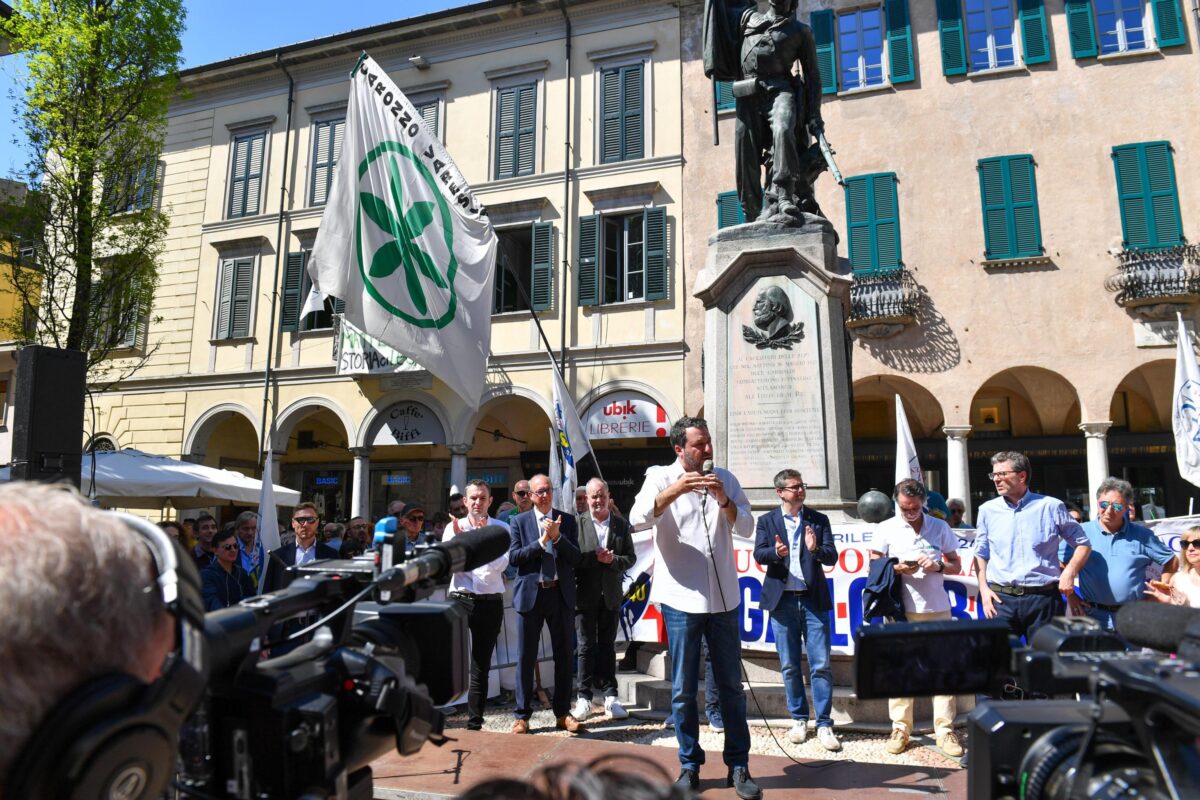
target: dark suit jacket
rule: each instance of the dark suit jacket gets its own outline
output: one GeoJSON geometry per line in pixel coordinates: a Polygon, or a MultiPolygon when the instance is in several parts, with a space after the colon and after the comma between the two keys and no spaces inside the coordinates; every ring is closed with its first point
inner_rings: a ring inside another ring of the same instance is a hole
{"type": "MultiPolygon", "coordinates": [[[[296,574],[287,570],[295,564],[297,545],[293,543],[279,548],[270,552],[268,557],[270,564],[266,581],[263,592],[269,592],[284,588],[294,580],[296,574]]],[[[317,542],[316,547],[315,559],[336,559],[341,556],[337,551],[322,542],[317,542]]]]}
{"type": "Polygon", "coordinates": [[[619,609],[623,600],[623,575],[633,565],[636,559],[630,526],[626,520],[610,512],[607,548],[614,553],[611,564],[600,564],[594,552],[599,545],[597,532],[591,514],[587,513],[578,516],[580,560],[576,568],[576,610],[594,610],[602,607],[611,610],[619,609]]]}
{"type": "MultiPolygon", "coordinates": [[[[510,546],[509,555],[510,565],[518,568],[513,590],[514,608],[520,612],[527,612],[534,607],[539,589],[537,584],[542,579],[541,570],[544,551],[538,541],[541,534],[536,521],[536,508],[515,516],[510,525],[510,546]]],[[[567,607],[573,611],[576,603],[575,566],[580,560],[577,526],[573,516],[553,507],[548,514],[553,519],[561,519],[560,537],[555,546],[555,563],[561,596],[567,607]]]]}
{"type": "MultiPolygon", "coordinates": [[[[799,547],[791,549],[787,560],[800,557],[802,570],[809,594],[819,611],[829,611],[832,606],[827,580],[820,565],[831,566],[837,562],[837,552],[828,517],[805,506],[802,510],[800,528],[799,547]],[[815,553],[805,547],[803,532],[806,526],[811,526],[816,534],[817,546],[815,553]]],[[[775,540],[778,535],[791,547],[780,508],[776,507],[758,518],[756,532],[754,556],[757,562],[767,567],[759,607],[770,612],[776,608],[790,576],[788,561],[780,558],[775,552],[775,540]]]]}

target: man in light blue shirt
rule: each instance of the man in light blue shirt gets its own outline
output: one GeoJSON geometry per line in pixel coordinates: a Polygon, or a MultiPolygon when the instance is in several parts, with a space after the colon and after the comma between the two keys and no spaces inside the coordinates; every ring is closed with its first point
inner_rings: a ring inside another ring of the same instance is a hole
{"type": "MultiPolygon", "coordinates": [[[[1097,519],[1085,523],[1083,527],[1092,547],[1091,555],[1079,574],[1082,608],[1108,630],[1115,630],[1114,619],[1119,608],[1126,603],[1142,600],[1148,567],[1152,562],[1163,566],[1168,573],[1175,570],[1175,557],[1171,550],[1149,529],[1128,520],[1126,514],[1133,501],[1133,487],[1126,481],[1110,476],[1100,484],[1096,495],[1099,511],[1097,519]]],[[[1075,554],[1073,548],[1064,543],[1061,549],[1061,559],[1065,562],[1075,554]]]]}
{"type": "Polygon", "coordinates": [[[1074,599],[1074,580],[1092,552],[1088,538],[1079,524],[1070,517],[1063,501],[1029,491],[1031,468],[1026,455],[1015,452],[1000,452],[992,455],[992,479],[1000,496],[981,505],[978,513],[975,555],[980,599],[987,617],[1005,619],[1013,636],[1024,636],[1027,643],[1038,628],[1065,612],[1063,593],[1074,599]],[[1075,548],[1071,559],[1064,567],[1059,560],[1059,548],[1062,541],[1075,548]]]}

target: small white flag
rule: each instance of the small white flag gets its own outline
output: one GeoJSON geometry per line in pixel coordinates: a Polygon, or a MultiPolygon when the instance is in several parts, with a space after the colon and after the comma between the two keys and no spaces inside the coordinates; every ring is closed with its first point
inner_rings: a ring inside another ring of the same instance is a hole
{"type": "Polygon", "coordinates": [[[1191,341],[1180,314],[1178,318],[1177,353],[1172,410],[1172,422],[1176,448],[1177,464],[1181,477],[1195,485],[1200,486],[1200,373],[1191,341]]]}
{"type": "Polygon", "coordinates": [[[489,350],[496,235],[484,210],[440,141],[426,127],[420,114],[373,59],[364,54],[352,73],[343,144],[330,193],[308,265],[309,276],[322,297],[335,296],[344,300],[344,317],[361,330],[404,353],[448,385],[471,407],[478,405],[484,389],[489,350]]]}
{"type": "Polygon", "coordinates": [[[552,507],[562,509],[573,508],[573,498],[571,507],[564,505],[563,485],[564,481],[563,466],[560,457],[556,431],[551,427],[548,431],[549,439],[549,459],[548,476],[551,482],[552,496],[552,507]]]}
{"type": "MultiPolygon", "coordinates": [[[[268,450],[264,464],[258,513],[258,538],[264,549],[264,554],[268,554],[281,546],[278,524],[277,508],[274,499],[272,452],[268,450]]],[[[266,580],[267,572],[270,567],[270,559],[265,557],[258,587],[260,595],[266,580]]]]}
{"type": "Polygon", "coordinates": [[[919,462],[914,442],[901,397],[898,393],[895,397],[896,409],[896,451],[895,480],[897,484],[902,480],[911,478],[924,483],[923,475],[919,462]]]}

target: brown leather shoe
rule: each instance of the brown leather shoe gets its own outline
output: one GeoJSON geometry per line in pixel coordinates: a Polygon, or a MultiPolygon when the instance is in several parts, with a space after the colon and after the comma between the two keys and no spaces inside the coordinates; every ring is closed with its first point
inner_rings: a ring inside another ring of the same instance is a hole
{"type": "Polygon", "coordinates": [[[516,734],[529,734],[530,732],[528,721],[524,719],[516,719],[513,724],[511,729],[511,733],[516,734]]]}
{"type": "Polygon", "coordinates": [[[573,716],[569,714],[564,716],[557,718],[557,728],[568,732],[574,734],[580,733],[584,731],[584,726],[573,716]]]}

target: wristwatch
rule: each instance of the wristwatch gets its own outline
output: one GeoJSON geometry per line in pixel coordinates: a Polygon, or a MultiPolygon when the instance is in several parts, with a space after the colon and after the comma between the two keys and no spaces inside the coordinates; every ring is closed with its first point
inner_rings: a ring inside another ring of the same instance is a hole
{"type": "Polygon", "coordinates": [[[732,502],[732,500],[731,499],[727,497],[726,501],[723,503],[719,504],[719,508],[723,509],[727,508],[732,502]]]}

